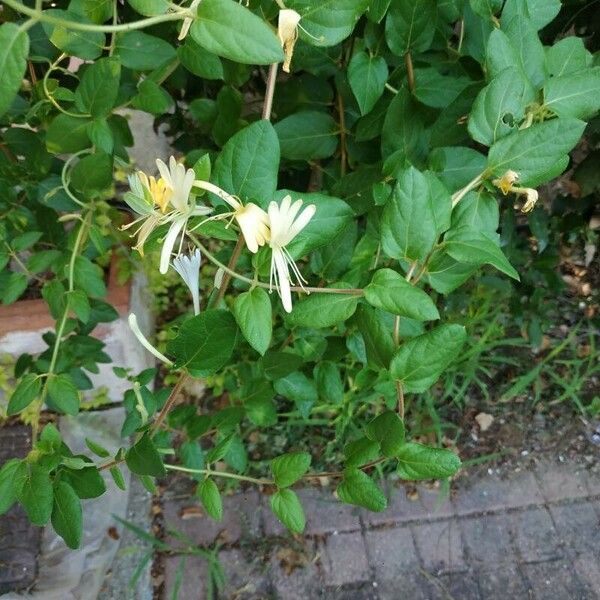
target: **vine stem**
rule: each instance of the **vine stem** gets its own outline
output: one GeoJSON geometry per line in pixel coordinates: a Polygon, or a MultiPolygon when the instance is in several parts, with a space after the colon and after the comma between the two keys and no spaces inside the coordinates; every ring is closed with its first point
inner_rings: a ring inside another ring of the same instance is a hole
{"type": "Polygon", "coordinates": [[[156,418],[150,430],[150,436],[153,437],[158,430],[175,403],[183,387],[189,378],[188,374],[184,372],[180,376],[160,412],[156,418]]]}
{"type": "Polygon", "coordinates": [[[262,118],[269,121],[271,118],[274,94],[278,69],[278,63],[274,63],[270,65],[268,75],[262,114],[262,118]]]}
{"type": "Polygon", "coordinates": [[[231,274],[236,266],[244,245],[244,239],[242,235],[239,236],[228,264],[228,268],[232,272],[225,272],[224,276],[212,306],[217,306],[224,296],[232,276],[231,274]]]}
{"type": "Polygon", "coordinates": [[[125,24],[101,25],[76,22],[49,15],[44,11],[29,7],[15,0],[3,0],[4,4],[10,7],[17,12],[28,16],[35,20],[38,20],[73,30],[108,33],[115,32],[123,32],[140,29],[164,22],[179,20],[189,17],[195,17],[187,9],[176,12],[155,16],[125,24]]]}
{"type": "Polygon", "coordinates": [[[415,78],[411,52],[407,51],[404,56],[405,64],[407,72],[407,78],[409,91],[414,94],[415,88],[415,78]]]}
{"type": "MultiPolygon", "coordinates": [[[[192,234],[188,232],[188,235],[204,255],[214,264],[232,277],[245,282],[250,286],[261,287],[264,289],[271,289],[270,285],[266,283],[258,281],[242,275],[238,273],[220,261],[192,234]]],[[[364,295],[364,290],[359,288],[331,288],[291,286],[290,289],[294,292],[340,294],[359,296],[364,295]]]]}
{"type": "Polygon", "coordinates": [[[468,192],[472,190],[479,185],[480,185],[484,178],[485,172],[479,174],[464,187],[452,195],[452,208],[454,208],[458,203],[468,192]]]}

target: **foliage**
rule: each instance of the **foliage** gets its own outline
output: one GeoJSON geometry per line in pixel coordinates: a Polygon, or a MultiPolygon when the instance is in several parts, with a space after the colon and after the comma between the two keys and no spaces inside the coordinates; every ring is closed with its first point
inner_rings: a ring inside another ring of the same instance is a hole
{"type": "Polygon", "coordinates": [[[156,370],[134,374],[114,368],[132,384],[124,399],[123,447],[114,455],[89,439],[90,455],[73,455],[54,426],[34,424],[32,452],[23,460],[9,460],[0,471],[0,512],[19,502],[37,526],[50,522],[71,548],[80,545],[82,526],[81,499],[102,496],[104,470],[123,488],[121,468],[128,467],[148,488],[169,470],[185,472],[197,480],[197,497],[212,518],[222,518],[221,482],[232,480],[272,487],[272,511],[292,532],[302,532],[306,519],[294,486],[302,480],[335,479],[339,500],[380,512],[388,502],[370,472],[376,465],[394,466],[400,479],[445,479],[457,473],[461,463],[453,448],[422,445],[407,425],[405,404],[419,394],[427,395],[464,352],[472,322],[449,309],[450,294],[485,269],[534,285],[509,236],[516,220],[514,201],[528,214],[530,230],[542,245],[549,229],[536,205],[538,187],[561,175],[570,164],[569,155],[600,108],[600,69],[580,38],[568,36],[554,43],[544,35],[561,9],[559,1],[534,1],[332,0],[325,5],[301,0],[287,2],[210,0],[183,7],[158,0],[129,0],[125,5],[76,0],[61,8],[28,7],[17,0],[6,0],[0,34],[1,211],[0,300],[9,305],[27,293],[42,295],[57,325],[43,337],[49,348],[38,356],[21,355],[14,370],[18,382],[8,404],[8,414],[47,409],[73,416],[98,364],[111,361],[91,332],[118,315],[105,301],[105,271],[111,260],[128,265],[118,226],[135,227],[136,251],[150,263],[159,249],[161,278],[174,268],[191,291],[195,314],[178,318],[161,338],[160,351],[142,336],[134,314],[128,322],[139,339],[163,364],[170,387],[149,388],[156,370]],[[299,444],[271,457],[268,478],[252,460],[242,433],[248,424],[266,430],[283,421],[328,426],[343,459],[335,472],[309,472],[313,457],[299,444]],[[167,125],[184,164],[158,162],[160,178],[134,171],[126,151],[133,143],[124,107],[146,111],[167,125]],[[175,405],[188,382],[201,377],[218,402],[175,405]],[[115,176],[129,175],[129,192],[114,187],[115,176]],[[133,224],[122,217],[120,196],[133,214],[133,224]],[[188,245],[201,251],[185,257],[188,245]]]}

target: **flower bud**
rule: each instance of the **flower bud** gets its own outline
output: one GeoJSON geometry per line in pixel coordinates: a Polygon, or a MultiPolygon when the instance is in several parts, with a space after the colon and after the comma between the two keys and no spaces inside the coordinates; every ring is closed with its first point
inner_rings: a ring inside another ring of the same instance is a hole
{"type": "Polygon", "coordinates": [[[290,65],[294,48],[298,35],[298,27],[301,17],[299,13],[291,9],[284,9],[279,11],[278,28],[278,36],[281,42],[284,52],[284,56],[283,71],[290,73],[290,65]]]}

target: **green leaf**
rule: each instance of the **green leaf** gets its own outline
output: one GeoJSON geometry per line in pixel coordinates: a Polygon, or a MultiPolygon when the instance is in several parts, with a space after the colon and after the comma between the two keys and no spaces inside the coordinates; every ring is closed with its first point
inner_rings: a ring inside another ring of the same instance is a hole
{"type": "Polygon", "coordinates": [[[485,19],[490,19],[497,14],[502,7],[502,0],[470,0],[470,5],[474,12],[478,15],[485,19]]]}
{"type": "Polygon", "coordinates": [[[84,323],[88,322],[91,312],[91,307],[87,295],[82,290],[74,290],[70,292],[67,292],[69,300],[69,306],[77,316],[77,318],[84,323]]]}
{"type": "Polygon", "coordinates": [[[36,464],[28,463],[23,474],[23,480],[17,492],[17,498],[24,508],[30,522],[35,525],[41,526],[46,524],[50,520],[53,506],[53,487],[48,472],[36,464]]]}
{"type": "Polygon", "coordinates": [[[9,416],[19,413],[28,406],[39,396],[41,389],[41,378],[35,374],[29,373],[24,376],[18,384],[13,393],[8,404],[7,413],[9,416]]]}
{"type": "Polygon", "coordinates": [[[436,68],[414,69],[416,85],[414,94],[416,98],[426,105],[435,108],[444,108],[451,104],[472,82],[470,78],[454,75],[443,75],[436,68]]]}
{"type": "Polygon", "coordinates": [[[297,370],[303,362],[301,356],[289,352],[277,351],[269,351],[261,358],[260,363],[265,377],[269,380],[276,380],[284,377],[297,370]]]}
{"type": "Polygon", "coordinates": [[[551,78],[547,81],[544,90],[544,105],[560,117],[573,117],[581,119],[587,119],[595,115],[600,109],[600,66],[573,73],[551,78]]]}
{"type": "Polygon", "coordinates": [[[95,297],[102,297],[106,295],[106,286],[104,280],[104,274],[102,269],[97,265],[93,263],[85,256],[80,255],[75,259],[74,279],[76,287],[80,288],[90,296],[95,297]]]}
{"type": "Polygon", "coordinates": [[[457,261],[475,265],[489,264],[515,280],[519,281],[519,275],[502,252],[495,235],[480,231],[476,231],[467,226],[449,232],[444,241],[444,247],[447,253],[457,261]]]}
{"type": "Polygon", "coordinates": [[[261,288],[257,287],[252,290],[241,294],[235,299],[233,311],[236,320],[244,336],[249,343],[259,354],[264,355],[268,349],[271,341],[272,331],[272,311],[271,302],[268,294],[261,288]]]}
{"type": "Polygon", "coordinates": [[[310,380],[302,372],[294,372],[276,380],[274,386],[276,392],[294,402],[298,410],[303,418],[308,418],[311,410],[318,398],[318,396],[314,382],[310,380]]]}
{"type": "Polygon", "coordinates": [[[311,456],[306,452],[295,452],[282,455],[276,458],[271,461],[271,468],[274,478],[275,484],[280,488],[285,488],[291,486],[303,476],[309,469],[311,462],[311,456]]]}
{"type": "Polygon", "coordinates": [[[113,480],[119,489],[126,490],[126,486],[124,478],[118,466],[114,466],[109,469],[111,475],[113,480]]]}
{"type": "Polygon", "coordinates": [[[193,74],[204,79],[213,80],[224,79],[224,74],[223,67],[220,59],[214,54],[208,51],[198,44],[188,35],[183,45],[178,48],[177,52],[179,59],[184,67],[193,74]]]}
{"type": "Polygon", "coordinates": [[[502,11],[502,22],[509,22],[516,17],[528,17],[531,21],[537,30],[541,29],[551,22],[558,14],[561,8],[561,0],[507,0],[502,11]]]}
{"type": "Polygon", "coordinates": [[[284,526],[294,533],[303,533],[306,521],[303,509],[298,497],[291,489],[280,489],[270,499],[271,508],[276,517],[281,521],[284,526]]]}
{"type": "Polygon", "coordinates": [[[83,526],[83,519],[81,503],[77,495],[71,486],[65,482],[61,481],[54,486],[54,502],[51,519],[54,530],[63,538],[67,546],[72,549],[78,549],[81,543],[83,526]]]}
{"type": "Polygon", "coordinates": [[[591,66],[593,58],[591,54],[585,47],[583,40],[578,37],[572,36],[564,38],[556,43],[551,47],[546,49],[546,63],[549,77],[559,77],[563,75],[571,74],[591,66]]]}
{"type": "Polygon", "coordinates": [[[168,343],[168,352],[175,357],[177,368],[185,368],[195,377],[202,377],[217,372],[229,359],[234,349],[237,337],[237,327],[234,317],[227,310],[207,310],[196,316],[188,319],[183,323],[178,332],[177,337],[168,343]]]}
{"type": "Polygon", "coordinates": [[[390,327],[384,322],[383,313],[363,304],[358,307],[355,319],[364,342],[367,360],[368,365],[376,369],[387,369],[394,351],[395,345],[392,338],[390,327]]]}
{"type": "Polygon", "coordinates": [[[90,120],[85,118],[80,118],[60,113],[51,122],[46,134],[46,145],[48,152],[53,154],[74,153],[90,147],[90,141],[87,131],[90,120]]]}
{"type": "Polygon", "coordinates": [[[398,56],[402,56],[408,51],[419,53],[426,51],[431,46],[435,33],[437,18],[435,0],[402,0],[391,5],[386,18],[385,31],[386,40],[392,52],[398,56]]]}
{"type": "Polygon", "coordinates": [[[164,476],[166,472],[163,463],[162,459],[148,433],[145,433],[139,441],[126,452],[125,457],[127,465],[132,472],[139,475],[147,475],[157,477],[164,476]]]}
{"type": "MultiPolygon", "coordinates": [[[[95,60],[101,55],[106,45],[106,41],[105,34],[101,32],[76,30],[59,25],[54,25],[43,21],[42,25],[47,36],[54,45],[65,53],[74,56],[88,60],[95,60]]],[[[43,11],[45,15],[61,19],[68,22],[76,22],[84,24],[92,24],[88,18],[71,10],[50,9],[43,11]]]]}
{"type": "Polygon", "coordinates": [[[0,515],[6,513],[13,505],[17,499],[17,495],[19,490],[19,486],[22,482],[26,472],[27,467],[24,461],[16,458],[5,462],[0,470],[0,515]]]}
{"type": "Polygon", "coordinates": [[[243,403],[244,408],[249,419],[256,425],[261,427],[265,427],[273,425],[277,422],[277,413],[275,404],[273,400],[275,395],[273,388],[269,382],[259,379],[255,379],[244,385],[240,393],[240,398],[243,403]]]}
{"type": "Polygon", "coordinates": [[[301,111],[291,115],[276,123],[275,130],[278,136],[281,148],[281,155],[286,158],[297,160],[311,160],[327,158],[333,155],[337,149],[339,128],[337,123],[329,114],[315,111],[301,111]]]}
{"type": "Polygon", "coordinates": [[[162,39],[139,31],[131,31],[117,34],[114,56],[118,56],[121,60],[122,65],[130,69],[142,71],[155,69],[176,58],[176,51],[169,43],[162,39]]]}
{"type": "Polygon", "coordinates": [[[310,295],[303,301],[295,303],[292,312],[286,316],[286,321],[290,326],[295,327],[299,326],[304,327],[321,328],[330,327],[338,323],[344,322],[353,315],[357,308],[359,297],[351,294],[337,294],[317,293],[310,295]]]}
{"type": "Polygon", "coordinates": [[[50,375],[47,383],[48,393],[53,405],[64,414],[75,415],[79,412],[79,405],[80,403],[79,392],[69,376],[64,374],[58,375],[50,375]]]}
{"type": "Polygon", "coordinates": [[[93,154],[86,156],[76,163],[71,172],[71,183],[74,188],[86,197],[93,197],[111,188],[113,181],[113,166],[112,157],[102,152],[98,152],[93,154]]]}
{"type": "Polygon", "coordinates": [[[391,197],[384,209],[381,224],[381,243],[384,251],[389,257],[414,261],[424,259],[434,246],[440,234],[449,227],[451,204],[450,196],[435,178],[426,176],[412,167],[400,175],[391,197]]]}
{"type": "Polygon", "coordinates": [[[416,443],[409,442],[403,445],[398,455],[399,462],[397,472],[401,479],[411,480],[434,479],[438,479],[448,477],[454,475],[459,469],[461,465],[461,461],[455,453],[449,450],[440,448],[429,447],[416,443]]]}
{"type": "Polygon", "coordinates": [[[388,69],[384,58],[379,56],[373,56],[362,51],[356,53],[352,58],[348,66],[348,80],[351,88],[358,103],[361,115],[365,115],[371,111],[378,100],[383,94],[388,75],[388,69]]]}
{"type": "Polygon", "coordinates": [[[250,200],[268,203],[272,198],[276,190],[280,156],[279,142],[272,124],[264,119],[246,127],[230,138],[215,161],[213,173],[214,182],[229,193],[237,196],[244,202],[250,200]]]}
{"type": "Polygon", "coordinates": [[[395,379],[401,382],[405,392],[423,392],[433,385],[442,373],[457,357],[466,340],[466,332],[463,326],[452,324],[443,324],[402,344],[392,360],[390,367],[390,372],[395,379]]]}
{"type": "Polygon", "coordinates": [[[346,468],[359,467],[368,463],[369,462],[378,458],[380,450],[380,446],[378,442],[371,440],[366,437],[361,437],[359,439],[349,443],[344,447],[345,462],[346,468]]]}
{"type": "Polygon", "coordinates": [[[6,305],[11,304],[17,300],[25,291],[28,285],[28,280],[26,275],[21,272],[11,272],[2,283],[0,290],[0,296],[2,300],[2,303],[6,305]]]}
{"type": "Polygon", "coordinates": [[[500,176],[510,169],[520,173],[519,185],[535,187],[559,175],[567,164],[567,155],[580,139],[585,128],[585,123],[575,119],[564,119],[560,118],[540,123],[501,139],[494,143],[488,154],[488,170],[496,176],[500,176]]]}
{"type": "Polygon", "coordinates": [[[398,315],[422,321],[440,319],[439,313],[432,299],[422,290],[410,284],[398,272],[386,268],[379,270],[375,273],[371,282],[364,290],[366,300],[373,306],[398,315]]]}
{"type": "Polygon", "coordinates": [[[70,485],[75,491],[78,497],[82,499],[87,499],[99,497],[106,491],[106,485],[96,466],[91,466],[76,470],[70,469],[64,472],[63,476],[70,485]]]}
{"type": "Polygon", "coordinates": [[[283,61],[283,53],[281,45],[275,34],[268,24],[249,10],[234,0],[203,0],[198,7],[197,17],[190,29],[190,35],[198,44],[210,52],[236,62],[247,64],[266,65],[283,61]]]}
{"type": "Polygon", "coordinates": [[[306,43],[316,46],[333,46],[342,41],[350,35],[363,12],[368,8],[369,0],[324,0],[318,3],[311,0],[291,0],[286,3],[286,7],[296,10],[301,16],[300,26],[308,32],[300,31],[300,36],[306,43]]]}
{"type": "Polygon", "coordinates": [[[386,411],[373,419],[367,425],[365,429],[366,436],[370,439],[379,443],[383,454],[387,457],[397,456],[405,441],[405,434],[404,425],[398,414],[392,411],[386,411]]]}
{"type": "Polygon", "coordinates": [[[362,471],[351,467],[344,472],[344,478],[337,489],[337,494],[341,501],[350,504],[363,507],[374,512],[382,512],[387,506],[387,499],[380,489],[368,475],[362,471]]]}
{"type": "Polygon", "coordinates": [[[211,479],[206,479],[201,483],[199,484],[196,492],[207,514],[213,519],[221,522],[223,514],[223,508],[221,496],[218,488],[215,482],[211,479]]]}
{"type": "Polygon", "coordinates": [[[174,102],[166,90],[152,80],[148,78],[140,82],[138,89],[138,94],[132,99],[132,103],[135,108],[154,114],[161,114],[168,111],[174,102]]]}
{"type": "Polygon", "coordinates": [[[29,38],[26,32],[14,23],[7,22],[0,25],[0,116],[4,115],[11,105],[21,86],[26,67],[26,63],[29,50],[29,38]]]}
{"type": "Polygon", "coordinates": [[[127,0],[129,5],[138,13],[145,16],[153,16],[166,13],[169,7],[167,0],[127,0]]]}
{"type": "Polygon", "coordinates": [[[336,404],[342,404],[344,397],[344,387],[338,366],[333,361],[320,361],[315,365],[314,372],[314,376],[319,396],[324,402],[336,404]]]}
{"type": "Polygon", "coordinates": [[[498,74],[492,80],[478,95],[473,105],[469,118],[468,129],[473,139],[485,145],[490,146],[497,140],[507,135],[515,130],[523,119],[527,105],[533,101],[535,96],[533,89],[517,68],[509,67],[498,74]]]}
{"type": "Polygon", "coordinates": [[[498,201],[493,195],[483,189],[482,191],[473,191],[467,194],[455,207],[452,213],[452,230],[464,227],[480,232],[484,232],[493,234],[497,231],[499,224],[499,212],[498,201]]]}
{"type": "Polygon", "coordinates": [[[119,90],[119,83],[121,71],[121,64],[118,59],[108,57],[99,59],[93,64],[86,67],[80,83],[75,92],[75,105],[81,112],[90,114],[94,117],[105,117],[110,113],[116,102],[119,90]]]}

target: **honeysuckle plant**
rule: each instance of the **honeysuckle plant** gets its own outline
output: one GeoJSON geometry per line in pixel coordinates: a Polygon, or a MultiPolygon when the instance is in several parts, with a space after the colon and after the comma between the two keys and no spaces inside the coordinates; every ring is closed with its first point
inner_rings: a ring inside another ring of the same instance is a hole
{"type": "Polygon", "coordinates": [[[57,328],[44,336],[46,352],[18,357],[15,368],[16,388],[5,409],[32,424],[33,446],[26,459],[10,459],[0,469],[0,514],[19,502],[35,525],[51,524],[71,548],[79,547],[82,533],[81,500],[102,497],[105,471],[123,488],[122,469],[128,469],[153,491],[153,480],[175,470],[196,479],[198,498],[211,518],[222,518],[222,482],[236,480],[265,489],[275,514],[292,532],[302,532],[306,520],[294,486],[327,478],[340,501],[379,511],[388,503],[374,474],[394,472],[400,480],[449,479],[462,465],[451,440],[440,437],[435,443],[413,424],[413,397],[435,387],[445,369],[458,360],[469,333],[469,316],[452,316],[446,298],[470,279],[494,268],[516,283],[520,276],[503,251],[503,241],[520,205],[536,233],[543,204],[542,186],[569,169],[571,152],[600,108],[600,67],[580,36],[557,36],[551,23],[562,14],[559,0],[521,0],[332,0],[322,3],[305,0],[203,0],[180,5],[160,0],[105,1],[75,0],[60,5],[3,0],[0,29],[0,232],[0,298],[5,305],[16,301],[29,289],[46,299],[57,328]],[[117,317],[105,301],[104,273],[113,256],[126,272],[139,263],[163,276],[173,268],[189,289],[192,310],[169,327],[164,348],[139,328],[136,315],[129,315],[130,330],[160,363],[162,376],[151,390],[155,370],[136,374],[117,364],[114,371],[132,383],[125,397],[122,447],[113,455],[90,438],[87,453],[73,456],[54,424],[39,427],[41,410],[75,416],[98,363],[111,361],[92,334],[97,324],[117,317]],[[339,461],[325,472],[310,469],[314,457],[298,435],[291,436],[286,453],[256,461],[248,455],[245,432],[285,422],[329,427],[339,461]],[[132,135],[126,115],[129,108],[148,112],[167,128],[175,150],[167,164],[157,157],[158,173],[143,173],[128,158],[132,135]],[[193,379],[204,380],[207,396],[199,406],[189,402],[185,387],[193,379]],[[138,241],[124,253],[131,233],[138,241]]]}

